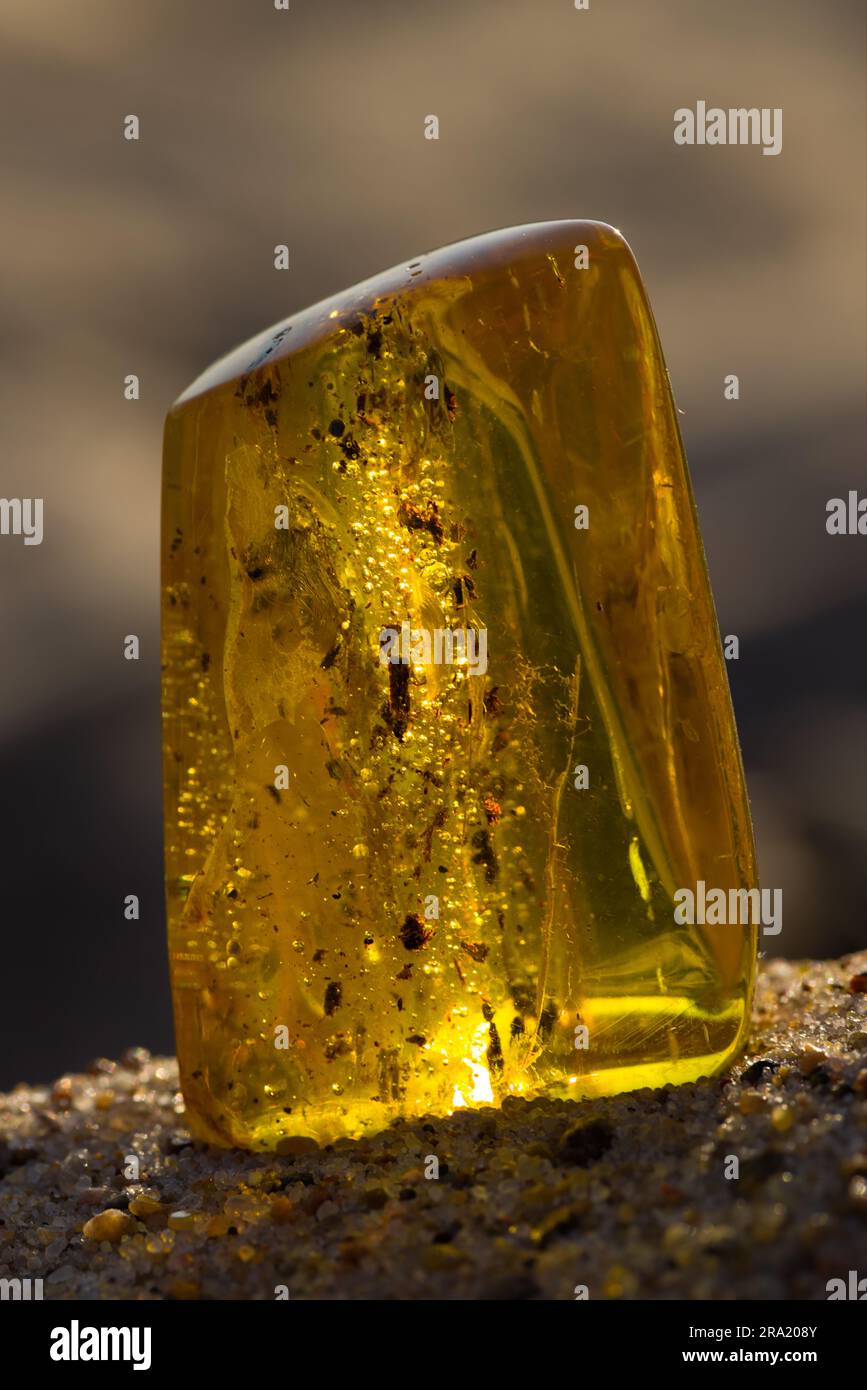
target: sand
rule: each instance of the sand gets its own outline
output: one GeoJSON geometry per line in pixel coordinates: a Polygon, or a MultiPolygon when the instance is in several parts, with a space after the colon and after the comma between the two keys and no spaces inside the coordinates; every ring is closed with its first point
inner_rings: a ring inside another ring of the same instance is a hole
{"type": "Polygon", "coordinates": [[[98,1059],[85,1074],[62,1077],[52,1087],[20,1085],[0,1099],[0,1278],[41,1280],[44,1299],[573,1299],[583,1285],[592,1299],[826,1299],[828,1281],[867,1267],[867,951],[835,962],[763,962],[749,1051],[730,1074],[712,1080],[583,1103],[510,1100],[503,1106],[396,1124],[379,1135],[280,1157],[199,1146],[186,1133],[175,1062],[133,1047],[117,1063],[98,1059]]]}

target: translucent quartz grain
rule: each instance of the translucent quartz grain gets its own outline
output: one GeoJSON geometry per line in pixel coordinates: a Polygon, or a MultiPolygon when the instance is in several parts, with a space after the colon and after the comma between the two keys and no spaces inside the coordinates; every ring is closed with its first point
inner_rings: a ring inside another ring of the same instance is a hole
{"type": "Polygon", "coordinates": [[[399,267],[292,318],[211,367],[174,406],[166,424],[162,566],[166,868],[172,984],[182,1085],[193,1130],[208,1140],[258,1148],[359,1134],[403,1114],[440,1113],[517,1094],[596,1095],[693,1079],[723,1068],[743,1040],[754,976],[755,927],[677,925],[673,894],[699,882],[725,890],[756,885],[751,827],[718,630],[671,392],[646,294],[629,246],[608,225],[556,221],[480,236],[399,267]],[[435,631],[476,634],[475,663],[423,643],[435,631]],[[415,632],[409,663],[382,660],[386,636],[415,632]]]}

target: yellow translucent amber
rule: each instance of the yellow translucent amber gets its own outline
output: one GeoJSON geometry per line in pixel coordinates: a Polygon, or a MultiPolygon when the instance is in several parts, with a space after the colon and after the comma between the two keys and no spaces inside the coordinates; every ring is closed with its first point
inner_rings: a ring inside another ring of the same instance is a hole
{"type": "Polygon", "coordinates": [[[213,366],[173,407],[166,425],[163,536],[164,769],[169,937],[178,1052],[189,1121],[202,1138],[260,1148],[357,1134],[395,1118],[540,1092],[581,1097],[693,1079],[723,1067],[743,1040],[754,974],[755,926],[678,925],[674,894],[683,887],[750,888],[756,883],[750,821],[717,626],[671,392],[645,290],[627,243],[605,224],[562,221],[496,232],[419,258],[298,315],[213,366]]]}

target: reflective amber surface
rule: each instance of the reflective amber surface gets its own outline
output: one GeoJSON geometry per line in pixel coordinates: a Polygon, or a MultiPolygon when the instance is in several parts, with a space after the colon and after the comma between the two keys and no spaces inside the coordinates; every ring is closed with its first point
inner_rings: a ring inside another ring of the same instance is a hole
{"type": "Polygon", "coordinates": [[[645,291],[629,247],[610,226],[558,221],[498,232],[425,256],[304,312],[218,363],[175,404],[166,424],[163,550],[164,735],[167,896],[178,1053],[191,1125],[211,1141],[263,1147],[300,1134],[323,1140],[387,1124],[395,1115],[438,1112],[546,1089],[575,1097],[693,1079],[723,1067],[742,1041],[753,980],[756,928],[677,926],[673,893],[700,880],[726,890],[756,883],[751,828],[719,637],[671,393],[645,291]]]}

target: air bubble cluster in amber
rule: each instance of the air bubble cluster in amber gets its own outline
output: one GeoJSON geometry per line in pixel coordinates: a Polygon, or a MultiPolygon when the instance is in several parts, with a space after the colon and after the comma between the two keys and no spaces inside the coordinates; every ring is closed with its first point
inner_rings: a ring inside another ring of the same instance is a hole
{"type": "Polygon", "coordinates": [[[646,294],[629,246],[608,225],[556,221],[481,236],[405,264],[294,317],[217,363],[184,394],[167,417],[163,505],[163,698],[167,899],[177,1046],[189,1121],[202,1138],[261,1149],[304,1136],[324,1141],[381,1127],[396,1118],[544,1093],[579,1097],[692,1080],[723,1068],[743,1040],[754,973],[755,927],[677,925],[673,895],[701,882],[727,890],[756,884],[749,813],[714,609],[672,397],[646,294]]]}

